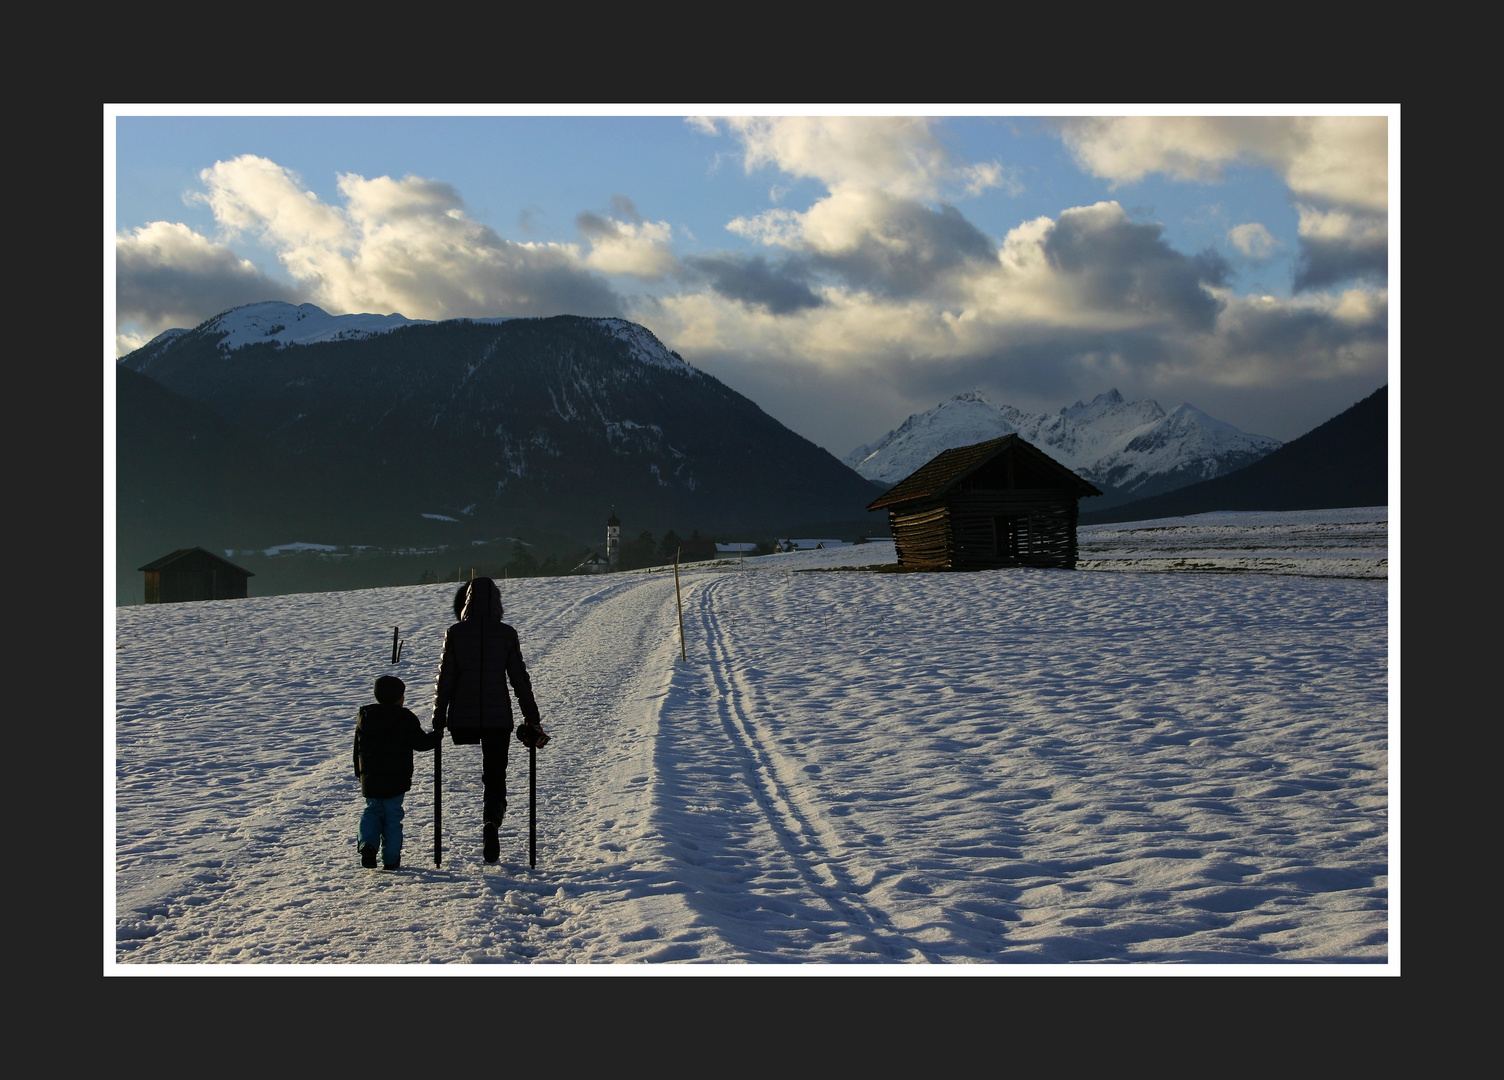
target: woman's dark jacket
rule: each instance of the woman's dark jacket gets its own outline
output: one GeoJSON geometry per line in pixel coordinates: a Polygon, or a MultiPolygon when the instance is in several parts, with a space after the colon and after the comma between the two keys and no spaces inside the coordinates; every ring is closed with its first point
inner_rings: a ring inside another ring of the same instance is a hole
{"type": "Polygon", "coordinates": [[[433,726],[450,728],[455,743],[478,743],[483,731],[509,733],[514,725],[508,682],[516,694],[524,719],[537,723],[541,720],[515,629],[501,621],[502,607],[499,588],[489,577],[472,580],[460,619],[446,631],[434,701],[433,726]]]}
{"type": "Polygon", "coordinates": [[[424,732],[417,716],[401,705],[373,703],[359,709],[354,739],[354,770],[361,783],[361,794],[368,798],[389,798],[410,791],[414,767],[413,750],[432,750],[442,737],[440,731],[424,732]]]}

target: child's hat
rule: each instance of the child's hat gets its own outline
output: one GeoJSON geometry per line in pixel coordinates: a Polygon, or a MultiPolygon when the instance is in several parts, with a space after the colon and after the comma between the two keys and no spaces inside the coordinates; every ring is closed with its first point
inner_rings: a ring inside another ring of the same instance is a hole
{"type": "Polygon", "coordinates": [[[405,682],[394,676],[387,675],[379,677],[375,681],[374,691],[377,702],[384,704],[395,703],[401,699],[405,692],[405,682]]]}

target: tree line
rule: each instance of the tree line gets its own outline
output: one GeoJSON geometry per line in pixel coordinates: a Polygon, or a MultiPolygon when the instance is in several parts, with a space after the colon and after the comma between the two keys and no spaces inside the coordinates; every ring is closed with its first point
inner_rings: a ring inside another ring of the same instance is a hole
{"type": "MultiPolygon", "coordinates": [[[[486,576],[500,579],[567,575],[595,553],[605,557],[605,549],[581,548],[571,555],[562,557],[556,553],[550,553],[540,560],[525,543],[513,540],[512,557],[505,563],[490,562],[461,566],[442,574],[427,569],[419,578],[419,584],[467,580],[472,576],[486,576]]],[[[674,563],[676,554],[682,563],[715,557],[715,543],[730,543],[730,538],[704,537],[696,530],[686,539],[670,528],[660,539],[645,529],[636,538],[623,540],[618,554],[618,570],[632,570],[674,563]]],[[[757,541],[756,554],[770,554],[776,549],[772,540],[757,541]]]]}

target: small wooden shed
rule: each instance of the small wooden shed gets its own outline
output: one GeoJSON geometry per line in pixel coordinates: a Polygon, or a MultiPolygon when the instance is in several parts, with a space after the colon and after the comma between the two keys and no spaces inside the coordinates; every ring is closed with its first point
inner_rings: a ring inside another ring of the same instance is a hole
{"type": "Polygon", "coordinates": [[[965,570],[1010,567],[1074,568],[1077,560],[1078,499],[1103,493],[1014,433],[994,440],[943,451],[868,505],[869,512],[886,508],[900,566],[911,568],[965,570]]]}
{"type": "Polygon", "coordinates": [[[145,575],[144,602],[148,604],[246,598],[248,594],[248,578],[254,574],[200,547],[180,549],[139,568],[145,575]]]}

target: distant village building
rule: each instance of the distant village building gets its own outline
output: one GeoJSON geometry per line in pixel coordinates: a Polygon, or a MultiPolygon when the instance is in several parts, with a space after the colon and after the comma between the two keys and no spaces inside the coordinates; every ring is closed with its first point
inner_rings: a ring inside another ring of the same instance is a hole
{"type": "Polygon", "coordinates": [[[593,574],[604,573],[610,570],[610,564],[608,560],[596,552],[591,552],[589,556],[570,572],[576,574],[593,574]]]}
{"type": "Polygon", "coordinates": [[[619,568],[620,558],[620,520],[617,518],[613,507],[612,513],[607,522],[606,557],[608,570],[614,571],[619,568]]]}
{"type": "Polygon", "coordinates": [[[138,569],[145,574],[144,602],[148,604],[246,598],[248,594],[248,578],[254,574],[200,547],[193,547],[175,551],[138,569]]]}
{"type": "Polygon", "coordinates": [[[900,567],[961,570],[1012,567],[1074,568],[1077,561],[1078,499],[1103,492],[1013,433],[1004,437],[942,452],[869,504],[868,510],[887,509],[900,567]]]}
{"type": "Polygon", "coordinates": [[[780,538],[774,542],[780,552],[789,552],[811,550],[818,550],[846,546],[851,546],[851,542],[834,538],[780,538]]]}

